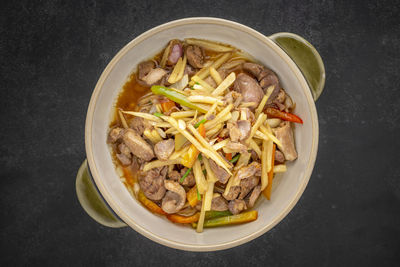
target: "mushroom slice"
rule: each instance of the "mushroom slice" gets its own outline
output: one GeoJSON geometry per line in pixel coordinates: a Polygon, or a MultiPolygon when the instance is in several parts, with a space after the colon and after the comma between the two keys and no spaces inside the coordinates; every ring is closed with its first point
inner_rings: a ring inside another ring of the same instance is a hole
{"type": "Polygon", "coordinates": [[[182,209],[185,203],[186,197],[186,193],[183,187],[178,183],[173,181],[167,180],[165,180],[164,184],[166,189],[168,190],[164,197],[162,201],[162,208],[166,213],[171,214],[175,213],[182,209]]]}

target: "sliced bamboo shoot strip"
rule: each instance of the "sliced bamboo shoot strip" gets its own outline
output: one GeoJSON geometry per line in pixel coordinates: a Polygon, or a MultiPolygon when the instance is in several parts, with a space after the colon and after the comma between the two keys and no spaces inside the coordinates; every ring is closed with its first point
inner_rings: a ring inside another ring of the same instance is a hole
{"type": "Polygon", "coordinates": [[[263,141],[262,146],[261,165],[262,168],[261,169],[262,172],[261,177],[261,190],[263,190],[267,187],[268,183],[268,168],[267,157],[267,153],[268,141],[264,140],[263,141]]]}
{"type": "Polygon", "coordinates": [[[216,163],[227,171],[230,175],[232,174],[230,170],[229,171],[230,166],[229,163],[226,162],[212,147],[200,134],[193,126],[189,124],[187,127],[197,139],[206,149],[210,153],[203,153],[203,155],[207,157],[211,157],[216,163]]]}
{"type": "Polygon", "coordinates": [[[143,168],[144,173],[145,172],[151,169],[165,166],[175,164],[179,164],[181,161],[181,159],[179,158],[176,159],[164,161],[156,160],[145,164],[143,168]]]}
{"type": "Polygon", "coordinates": [[[218,103],[214,103],[210,109],[209,109],[205,115],[206,120],[211,114],[213,114],[216,109],[216,108],[218,105],[218,103]]]}
{"type": "Polygon", "coordinates": [[[261,153],[262,153],[259,147],[256,142],[252,139],[250,141],[250,148],[251,148],[255,151],[259,158],[261,158],[261,153]]]}
{"type": "Polygon", "coordinates": [[[200,76],[195,75],[190,79],[193,81],[199,83],[202,87],[210,92],[214,91],[216,89],[214,88],[206,82],[199,77],[200,76]]]}
{"type": "Polygon", "coordinates": [[[218,96],[223,94],[225,90],[231,86],[234,82],[236,78],[236,76],[234,72],[233,72],[229,74],[221,83],[211,94],[214,96],[218,96]]]}
{"type": "Polygon", "coordinates": [[[182,118],[191,117],[195,115],[196,114],[196,110],[190,110],[188,111],[184,111],[174,112],[170,114],[171,117],[176,118],[182,118]]]}
{"type": "Polygon", "coordinates": [[[251,130],[250,134],[247,140],[246,139],[246,144],[249,144],[250,141],[253,137],[260,126],[266,119],[266,115],[263,113],[259,115],[251,130]]]}
{"type": "Polygon", "coordinates": [[[204,159],[203,159],[205,170],[206,168],[207,176],[207,182],[217,182],[218,180],[211,168],[209,162],[207,158],[206,158],[204,159]]]}
{"type": "Polygon", "coordinates": [[[270,130],[269,130],[263,125],[261,125],[260,128],[261,133],[263,133],[265,135],[271,140],[280,148],[282,148],[282,143],[272,134],[270,130]]]}
{"type": "Polygon", "coordinates": [[[125,111],[121,111],[122,113],[131,115],[144,118],[145,119],[152,121],[158,122],[162,122],[162,120],[158,117],[148,113],[139,112],[125,111]]]}
{"type": "MultiPolygon", "coordinates": [[[[196,74],[199,78],[203,79],[207,78],[210,73],[209,71],[209,67],[213,67],[213,68],[217,69],[225,62],[226,62],[231,55],[231,53],[228,53],[224,54],[209,66],[205,67],[204,67],[198,72],[196,74]]],[[[189,83],[192,87],[195,83],[193,80],[189,83]]]]}
{"type": "Polygon", "coordinates": [[[255,117],[258,117],[261,112],[262,112],[269,98],[272,93],[275,86],[276,85],[270,85],[272,86],[268,87],[266,94],[265,94],[256,110],[255,111],[255,117]]]}
{"type": "Polygon", "coordinates": [[[122,113],[121,110],[118,110],[118,113],[122,124],[125,129],[129,128],[129,127],[125,119],[125,118],[122,113]]]}
{"type": "Polygon", "coordinates": [[[229,138],[225,139],[224,140],[213,145],[213,149],[216,151],[217,151],[225,146],[230,140],[229,138]]]}
{"type": "Polygon", "coordinates": [[[218,114],[213,120],[206,122],[204,126],[205,126],[206,130],[208,130],[215,126],[217,124],[221,122],[221,118],[222,119],[228,114],[233,107],[233,104],[230,104],[219,113],[218,114]]]}
{"type": "Polygon", "coordinates": [[[230,170],[229,169],[229,164],[225,162],[219,154],[212,150],[212,148],[198,132],[193,126],[189,124],[188,127],[194,134],[196,137],[195,139],[187,130],[183,130],[179,128],[178,122],[173,118],[171,117],[163,116],[164,119],[167,119],[170,124],[183,135],[202,153],[207,157],[211,157],[217,164],[223,168],[230,174],[231,174],[230,170]],[[203,140],[206,145],[207,145],[206,148],[201,145],[196,139],[197,138],[198,140],[200,136],[200,140],[203,140]]]}
{"type": "Polygon", "coordinates": [[[195,179],[197,188],[199,192],[199,194],[203,194],[207,191],[208,185],[201,168],[201,164],[199,160],[197,159],[194,164],[193,167],[193,172],[195,179]]]}
{"type": "Polygon", "coordinates": [[[219,73],[214,67],[210,67],[209,69],[211,77],[213,78],[217,85],[221,84],[222,80],[222,79],[219,73]]]}
{"type": "Polygon", "coordinates": [[[285,164],[278,164],[280,165],[275,165],[273,171],[275,173],[279,173],[286,172],[287,170],[287,168],[285,164]]]}
{"type": "Polygon", "coordinates": [[[211,129],[207,131],[206,132],[206,137],[210,138],[212,136],[216,134],[221,130],[222,130],[223,124],[221,123],[217,125],[211,129]]]}
{"type": "Polygon", "coordinates": [[[186,43],[193,45],[201,46],[202,47],[208,50],[218,52],[228,52],[233,50],[233,48],[231,47],[226,46],[218,44],[219,43],[208,41],[209,40],[204,40],[192,38],[187,38],[189,39],[185,39],[186,43]]]}
{"type": "Polygon", "coordinates": [[[160,63],[161,68],[165,68],[166,63],[169,55],[172,43],[171,41],[165,49],[160,63]]]}
{"type": "Polygon", "coordinates": [[[216,103],[219,105],[224,105],[224,102],[220,99],[211,96],[193,95],[186,98],[190,101],[196,103],[201,103],[212,104],[216,103]]]}
{"type": "Polygon", "coordinates": [[[168,79],[168,82],[171,84],[175,83],[177,81],[177,77],[180,72],[180,67],[183,61],[182,57],[180,57],[175,66],[173,70],[168,79]]]}
{"type": "Polygon", "coordinates": [[[183,58],[183,61],[181,65],[175,81],[175,83],[179,81],[183,78],[185,69],[187,62],[187,60],[186,53],[183,58]]]}

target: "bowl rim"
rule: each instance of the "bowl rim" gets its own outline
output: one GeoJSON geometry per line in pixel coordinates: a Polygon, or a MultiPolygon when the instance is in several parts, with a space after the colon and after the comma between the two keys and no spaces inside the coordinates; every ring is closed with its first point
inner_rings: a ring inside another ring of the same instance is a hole
{"type": "Polygon", "coordinates": [[[271,229],[281,221],[294,207],[303,193],[311,176],[315,162],[318,147],[319,135],[318,118],[315,105],[309,86],[300,70],[292,59],[274,42],[270,38],[251,28],[240,23],[224,19],[211,17],[189,17],[168,22],[150,29],[136,37],[122,48],[109,63],[102,73],[93,91],[88,107],[85,125],[85,141],[86,155],[93,178],[100,193],[114,212],[127,224],[136,231],[151,240],[158,243],[172,248],[190,251],[214,251],[226,249],[241,245],[254,239],[262,235],[271,229]],[[187,244],[170,240],[155,234],[135,223],[135,221],[125,213],[121,209],[113,199],[113,197],[107,189],[100,178],[95,162],[92,147],[92,128],[94,112],[99,94],[106,79],[117,63],[126,53],[136,45],[153,35],[170,28],[188,24],[215,24],[230,27],[244,32],[253,36],[271,48],[284,60],[296,77],[304,91],[311,116],[312,134],[313,132],[312,145],[310,155],[310,159],[304,174],[305,179],[286,208],[268,224],[250,235],[227,242],[223,243],[208,245],[203,245],[187,244]]]}

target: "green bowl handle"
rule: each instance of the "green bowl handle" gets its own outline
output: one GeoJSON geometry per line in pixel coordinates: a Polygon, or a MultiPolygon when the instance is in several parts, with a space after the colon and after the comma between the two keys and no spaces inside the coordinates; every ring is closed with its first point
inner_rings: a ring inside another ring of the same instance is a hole
{"type": "Polygon", "coordinates": [[[315,102],[321,94],[323,90],[325,83],[325,68],[321,57],[315,48],[306,40],[300,36],[292,33],[283,32],[274,34],[269,37],[271,39],[277,44],[288,54],[301,70],[310,87],[314,100],[315,102]]]}
{"type": "Polygon", "coordinates": [[[128,226],[118,218],[113,213],[99,193],[94,183],[88,168],[87,160],[85,159],[78,171],[76,178],[76,193],[79,201],[82,207],[90,217],[94,219],[97,222],[105,226],[113,228],[119,228],[128,226]]]}

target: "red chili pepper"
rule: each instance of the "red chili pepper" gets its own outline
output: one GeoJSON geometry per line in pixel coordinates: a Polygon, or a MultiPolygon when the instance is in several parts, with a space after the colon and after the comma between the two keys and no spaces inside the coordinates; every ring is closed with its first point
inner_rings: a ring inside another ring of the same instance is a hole
{"type": "Polygon", "coordinates": [[[288,121],[298,123],[303,124],[303,122],[301,118],[291,113],[285,112],[279,110],[274,108],[269,107],[267,108],[266,108],[265,112],[268,116],[273,118],[277,118],[288,121]]]}

